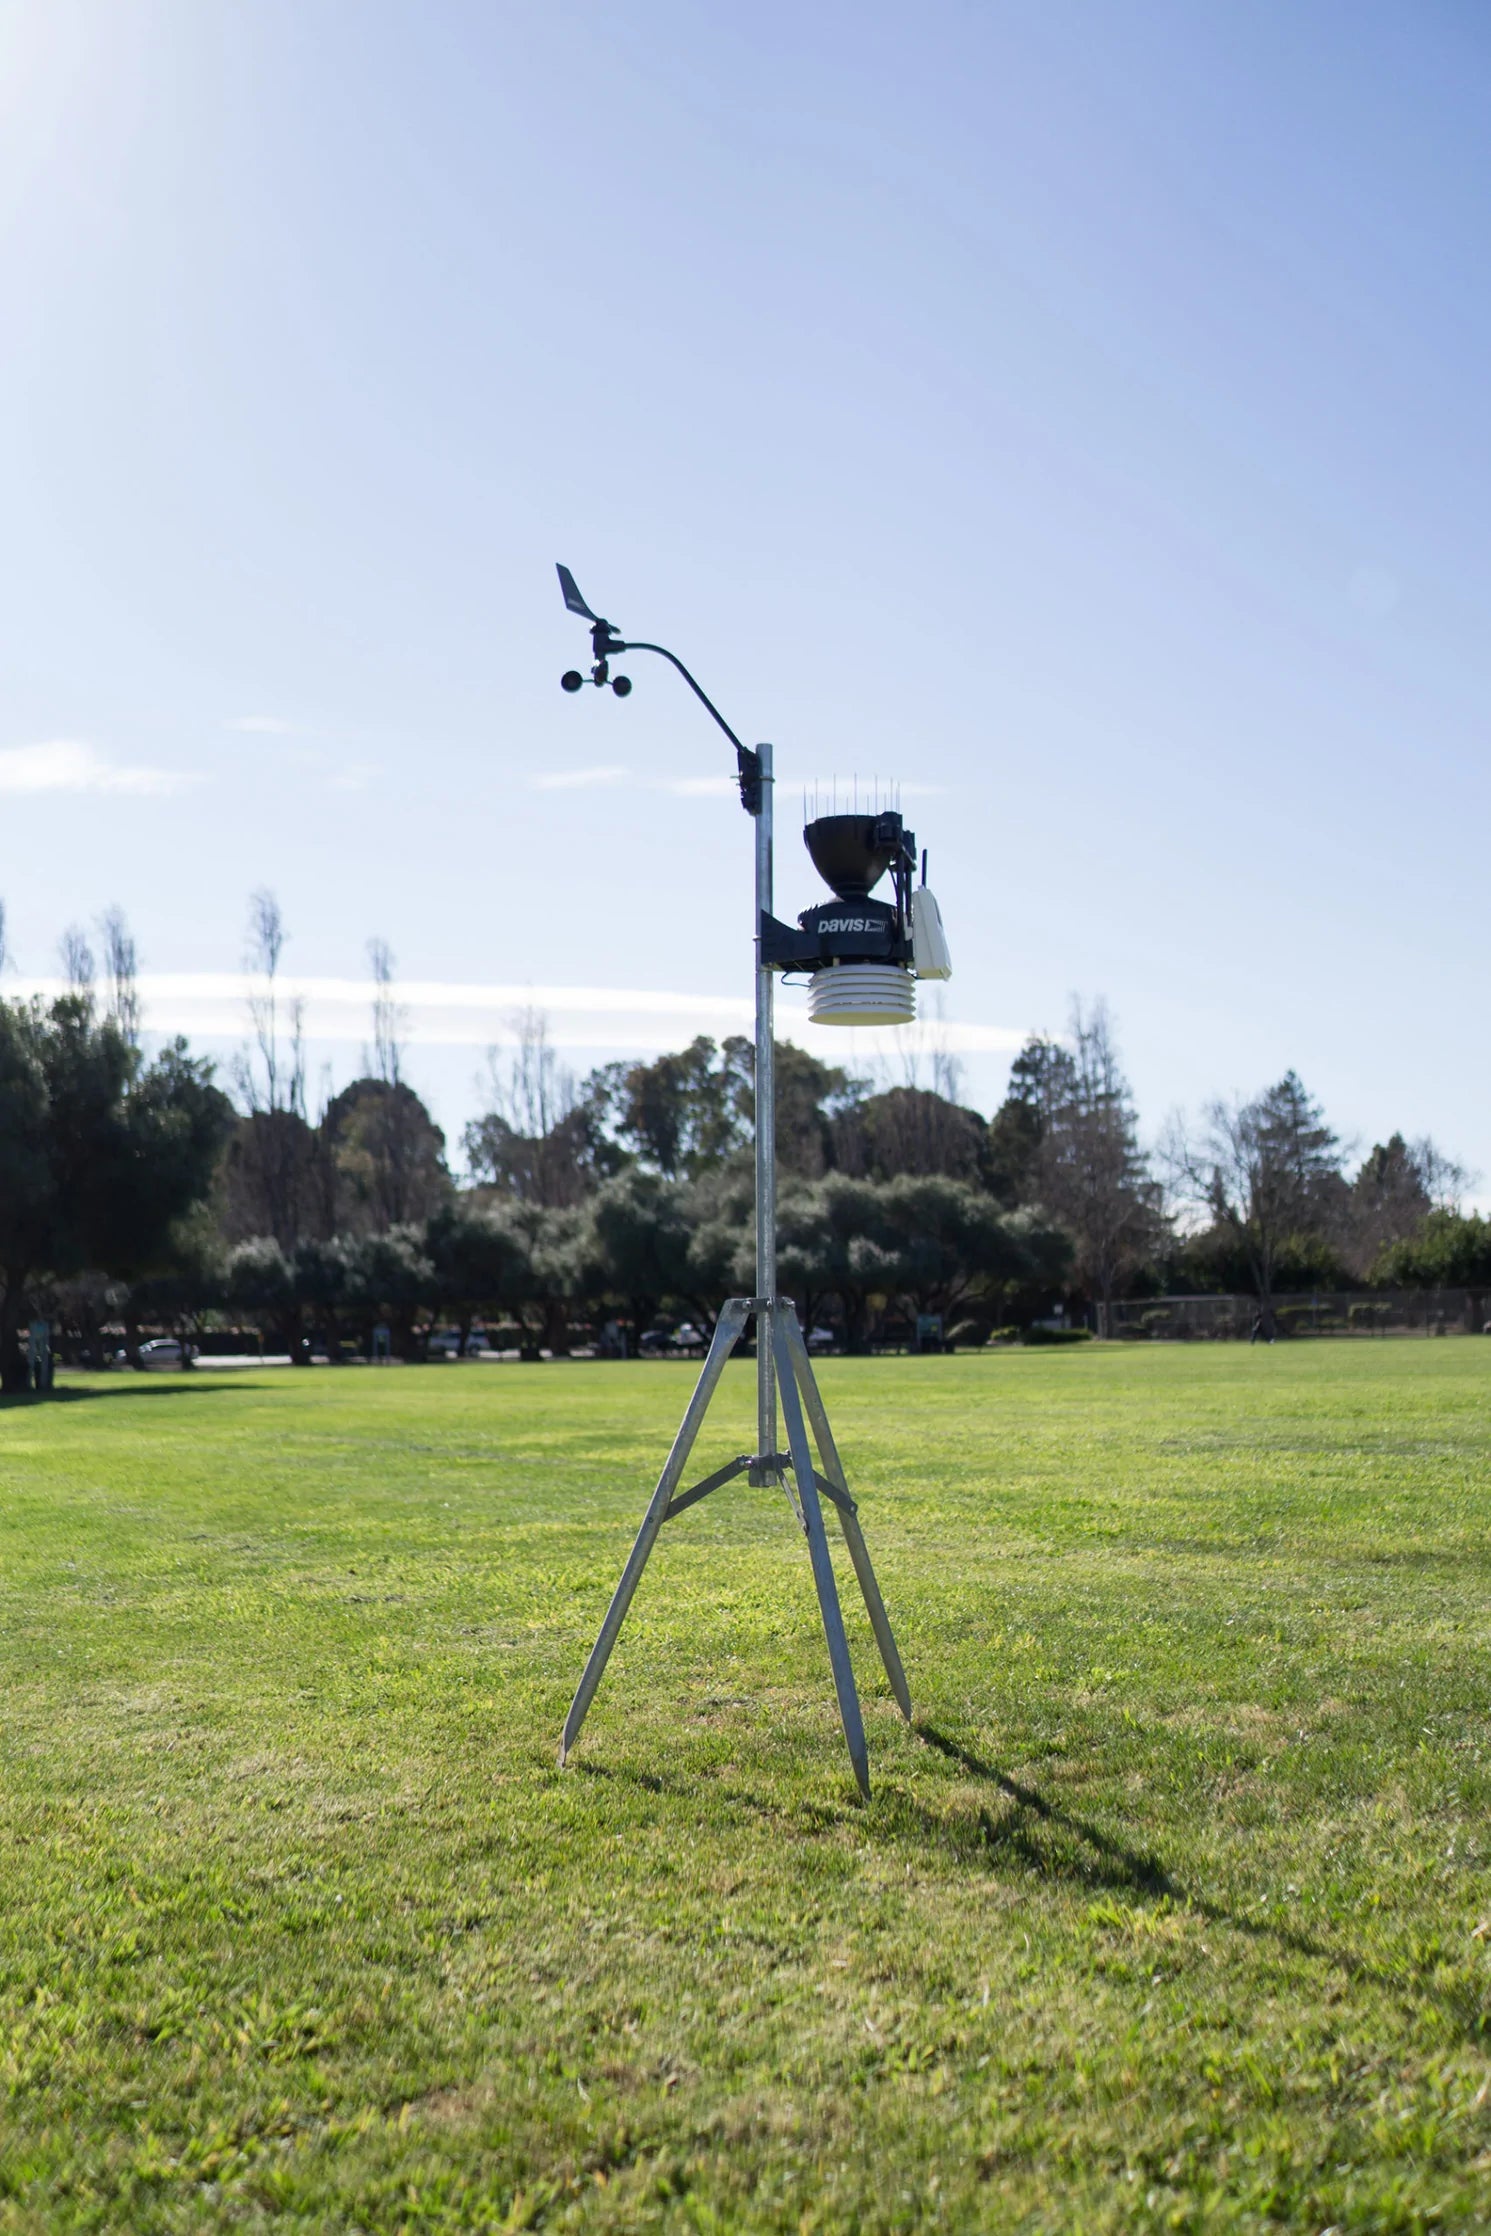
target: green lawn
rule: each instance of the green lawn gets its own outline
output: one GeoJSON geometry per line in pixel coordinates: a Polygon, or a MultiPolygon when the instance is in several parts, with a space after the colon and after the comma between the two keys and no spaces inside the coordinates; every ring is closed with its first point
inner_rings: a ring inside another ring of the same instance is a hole
{"type": "MultiPolygon", "coordinates": [[[[781,1495],[734,1486],[668,1526],[569,1771],[555,1768],[562,1718],[694,1371],[662,1363],[71,1379],[58,1400],[0,1409],[0,2230],[360,2230],[1442,2229],[1491,2227],[1491,1658],[1491,1342],[1149,1348],[825,1365],[821,1376],[917,1702],[916,1730],[901,1724],[847,1589],[876,1793],[859,1803],[838,1728],[805,1547],[781,1495]]],[[[699,1471],[749,1443],[750,1368],[734,1366],[699,1471]]]]}

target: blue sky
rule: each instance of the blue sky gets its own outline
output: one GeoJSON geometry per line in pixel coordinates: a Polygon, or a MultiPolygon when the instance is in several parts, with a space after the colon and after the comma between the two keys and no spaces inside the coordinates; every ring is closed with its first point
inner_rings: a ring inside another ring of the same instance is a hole
{"type": "Polygon", "coordinates": [[[898,776],[931,862],[957,965],[945,1013],[974,1101],[993,1107],[1015,1035],[1062,1024],[1070,992],[1108,997],[1145,1119],[1298,1069],[1346,1135],[1423,1132],[1491,1176],[1491,1070],[1485,1027],[1491,444],[1488,386],[1491,17],[1471,3],[765,6],[461,4],[452,0],[0,0],[0,871],[16,983],[51,972],[62,927],[124,905],[163,1021],[181,1013],[231,1045],[248,892],[273,887],[339,1083],[355,1071],[367,938],[386,937],[413,992],[410,1072],[452,1129],[471,1111],[482,1040],[529,988],[555,990],[555,1030],[576,1063],[731,1023],[749,988],[749,827],[723,788],[729,754],[667,670],[638,658],[630,700],[556,688],[586,647],[555,591],[555,558],[622,628],[674,644],[747,736],[773,738],[783,776],[782,912],[818,896],[791,828],[799,781],[898,776]]]}

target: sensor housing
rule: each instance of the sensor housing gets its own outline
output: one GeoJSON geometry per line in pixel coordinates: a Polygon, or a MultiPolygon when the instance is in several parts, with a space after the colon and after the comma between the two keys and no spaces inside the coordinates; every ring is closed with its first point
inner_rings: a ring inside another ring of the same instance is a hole
{"type": "Polygon", "coordinates": [[[837,898],[802,911],[795,929],[763,911],[760,928],[761,960],[772,969],[808,972],[810,1022],[841,1026],[901,1025],[915,1019],[915,979],[950,977],[950,960],[936,902],[924,884],[913,890],[916,843],[897,812],[822,816],[807,823],[803,837],[813,863],[837,898]],[[890,871],[895,902],[872,899],[873,888],[890,871]]]}

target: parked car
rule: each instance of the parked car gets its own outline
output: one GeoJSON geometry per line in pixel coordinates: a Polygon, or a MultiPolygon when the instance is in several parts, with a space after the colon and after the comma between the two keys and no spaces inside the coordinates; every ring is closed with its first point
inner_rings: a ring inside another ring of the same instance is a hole
{"type": "MultiPolygon", "coordinates": [[[[180,1367],[183,1362],[183,1346],[177,1339],[168,1337],[156,1337],[143,1342],[139,1348],[139,1362],[142,1368],[151,1367],[180,1367]]],[[[188,1359],[195,1357],[195,1350],[189,1347],[186,1354],[188,1359]]]]}
{"type": "Polygon", "coordinates": [[[643,1332],[639,1340],[638,1349],[641,1356],[651,1357],[706,1348],[709,1340],[709,1335],[690,1321],[670,1330],[654,1328],[643,1332]]]}
{"type": "Polygon", "coordinates": [[[839,1340],[835,1330],[820,1326],[815,1326],[808,1331],[805,1340],[809,1353],[826,1351],[835,1347],[839,1340]]]}
{"type": "Polygon", "coordinates": [[[463,1347],[460,1331],[456,1329],[440,1329],[431,1334],[427,1343],[427,1356],[431,1358],[443,1357],[448,1358],[475,1357],[486,1347],[485,1331],[473,1328],[468,1334],[463,1347]]]}

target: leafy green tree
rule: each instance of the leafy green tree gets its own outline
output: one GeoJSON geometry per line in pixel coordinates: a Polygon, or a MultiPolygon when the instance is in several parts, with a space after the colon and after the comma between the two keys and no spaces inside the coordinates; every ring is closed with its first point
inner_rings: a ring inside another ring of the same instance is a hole
{"type": "Polygon", "coordinates": [[[854,1101],[834,1128],[836,1164],[850,1174],[886,1181],[904,1174],[934,1175],[974,1183],[984,1179],[988,1165],[988,1127],[979,1113],[965,1108],[934,1090],[914,1087],[897,1087],[854,1101]]]}
{"type": "MultiPolygon", "coordinates": [[[[307,1326],[324,1334],[329,1356],[335,1359],[339,1345],[341,1317],[346,1305],[349,1282],[349,1259],[347,1243],[341,1238],[327,1240],[308,1235],[297,1244],[292,1261],[292,1283],[298,1318],[297,1335],[307,1326]]],[[[291,1353],[296,1363],[310,1363],[298,1340],[291,1353]]]]}
{"type": "Polygon", "coordinates": [[[588,1081],[580,1099],[543,1133],[525,1134],[500,1112],[489,1111],[467,1125],[462,1138],[467,1165],[477,1183],[506,1197],[552,1209],[568,1208],[584,1201],[604,1179],[623,1165],[625,1152],[606,1134],[603,1113],[590,1094],[588,1081]]]}
{"type": "Polygon", "coordinates": [[[452,1191],[445,1159],[445,1137],[418,1095],[402,1079],[361,1078],[344,1089],[328,1104],[319,1130],[336,1173],[337,1231],[382,1233],[395,1226],[428,1220],[452,1191]]]}
{"type": "Polygon", "coordinates": [[[872,1297],[894,1291],[898,1266],[893,1245],[881,1232],[881,1183],[832,1173],[821,1182],[784,1187],[780,1200],[778,1228],[778,1272],[781,1288],[803,1297],[807,1324],[818,1318],[824,1298],[834,1297],[839,1303],[847,1348],[857,1351],[867,1348],[872,1322],[872,1297]]]}
{"type": "Polygon", "coordinates": [[[977,1297],[995,1302],[1013,1288],[1060,1284],[1070,1264],[1070,1243],[1033,1213],[1006,1215],[982,1189],[938,1175],[903,1175],[887,1183],[831,1174],[818,1184],[784,1190],[780,1228],[779,1268],[783,1286],[804,1296],[810,1317],[828,1294],[837,1297],[849,1349],[864,1349],[874,1328],[875,1298],[900,1298],[921,1311],[952,1312],[977,1297]]]}
{"type": "Polygon", "coordinates": [[[433,1305],[439,1292],[434,1266],[425,1252],[421,1231],[407,1226],[345,1240],[347,1272],[344,1296],[347,1309],[359,1317],[365,1329],[386,1318],[396,1354],[407,1359],[415,1354],[414,1324],[421,1311],[433,1305]]]}
{"type": "Polygon", "coordinates": [[[536,1299],[538,1289],[532,1262],[532,1238],[506,1206],[484,1206],[459,1198],[443,1205],[425,1227],[425,1253],[432,1265],[439,1307],[456,1316],[464,1342],[477,1315],[495,1313],[517,1317],[536,1299]]]}
{"type": "Polygon", "coordinates": [[[1491,1221],[1477,1214],[1463,1215],[1447,1209],[1430,1210],[1414,1235],[1389,1243],[1382,1251],[1373,1270],[1373,1279],[1382,1286],[1446,1288],[1455,1287],[1477,1288],[1491,1285],[1491,1221]]]}
{"type": "Polygon", "coordinates": [[[966,1183],[935,1175],[903,1175],[885,1186],[880,1208],[880,1230],[894,1259],[896,1289],[921,1312],[953,1313],[976,1296],[997,1298],[1013,1287],[1044,1281],[1056,1286],[1069,1274],[1071,1247],[1059,1231],[1031,1214],[1004,1216],[986,1193],[966,1183]]]}
{"type": "Polygon", "coordinates": [[[551,1206],[530,1202],[500,1200],[489,1207],[494,1218],[500,1220],[516,1245],[521,1269],[507,1303],[524,1331],[524,1355],[537,1356],[541,1347],[547,1347],[557,1356],[569,1352],[571,1318],[585,1306],[591,1294],[587,1215],[582,1205],[551,1206]]]}
{"type": "Polygon", "coordinates": [[[175,1042],[147,1065],[114,1018],[99,1019],[86,989],[52,1003],[0,1003],[0,1388],[17,1389],[25,1382],[16,1338],[27,1312],[29,1289],[41,1275],[66,1278],[89,1268],[133,1281],[167,1266],[173,1229],[206,1195],[232,1110],[211,1079],[211,1068],[175,1042]]]}
{"type": "Polygon", "coordinates": [[[692,1228],[686,1184],[635,1168],[603,1184],[588,1208],[587,1269],[596,1290],[625,1304],[638,1333],[647,1328],[665,1301],[688,1297],[693,1289],[692,1228]]]}
{"type": "Polygon", "coordinates": [[[245,1239],[228,1251],[224,1290],[231,1309],[248,1316],[272,1339],[274,1346],[296,1359],[301,1331],[301,1317],[292,1264],[274,1236],[258,1236],[245,1239]]]}
{"type": "MultiPolygon", "coordinates": [[[[664,1055],[649,1063],[604,1067],[587,1082],[593,1108],[603,1116],[617,1142],[643,1165],[671,1179],[696,1179],[745,1158],[754,1135],[754,1045],[746,1036],[730,1036],[721,1045],[702,1035],[684,1050],[664,1055]]],[[[793,1043],[775,1043],[777,1156],[780,1171],[816,1178],[835,1163],[837,1129],[860,1094],[860,1084],[793,1043]]]]}
{"type": "Polygon", "coordinates": [[[728,1295],[756,1293],[755,1234],[753,1168],[749,1162],[740,1159],[694,1180],[687,1193],[687,1214],[690,1227],[688,1296],[697,1314],[713,1320],[728,1295]]]}
{"type": "Polygon", "coordinates": [[[750,1141],[752,1121],[751,1043],[740,1035],[727,1039],[721,1048],[708,1036],[698,1036],[686,1049],[624,1068],[612,1084],[615,1130],[622,1141],[642,1162],[669,1179],[689,1177],[729,1157],[750,1141]]]}

